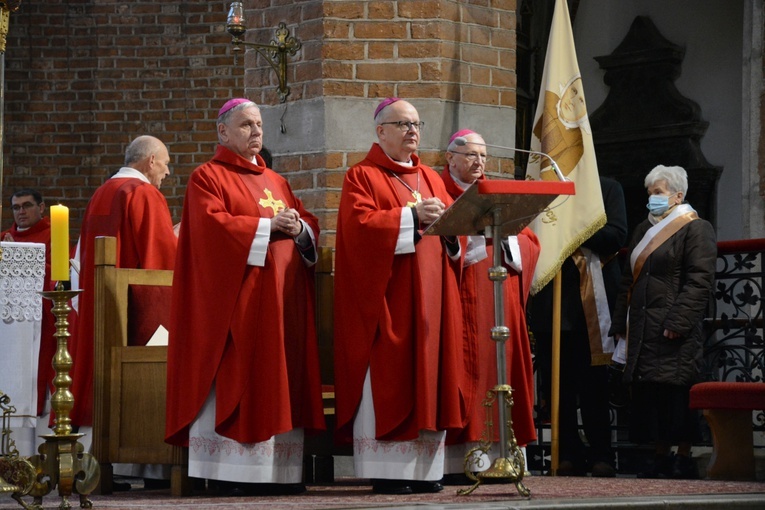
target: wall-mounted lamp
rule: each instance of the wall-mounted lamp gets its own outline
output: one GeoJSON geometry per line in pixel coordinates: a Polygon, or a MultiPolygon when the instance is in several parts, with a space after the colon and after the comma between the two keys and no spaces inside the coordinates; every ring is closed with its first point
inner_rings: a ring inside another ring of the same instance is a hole
{"type": "Polygon", "coordinates": [[[287,55],[295,55],[302,45],[298,39],[290,35],[285,23],[281,22],[275,32],[276,39],[267,44],[259,44],[244,41],[243,37],[246,31],[244,15],[242,2],[236,1],[231,3],[227,21],[227,31],[233,36],[234,52],[241,51],[240,45],[252,47],[262,56],[277,73],[279,81],[278,92],[281,102],[285,102],[291,90],[287,84],[287,55]]]}

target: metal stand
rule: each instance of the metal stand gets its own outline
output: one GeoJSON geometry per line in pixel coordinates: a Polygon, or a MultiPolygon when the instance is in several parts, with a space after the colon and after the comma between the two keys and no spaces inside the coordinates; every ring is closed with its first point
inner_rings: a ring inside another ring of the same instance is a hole
{"type": "Polygon", "coordinates": [[[51,405],[56,417],[54,429],[54,434],[41,436],[47,441],[38,448],[39,454],[29,458],[37,471],[37,480],[29,494],[35,497],[34,504],[42,508],[42,498],[57,487],[61,499],[60,510],[71,509],[69,498],[72,494],[79,494],[80,508],[92,508],[92,503],[87,496],[97,487],[100,477],[100,468],[96,459],[88,453],[84,453],[84,446],[77,441],[85,434],[73,434],[69,415],[74,403],[74,397],[70,390],[72,380],[69,375],[72,365],[72,359],[68,351],[67,344],[69,336],[67,317],[71,309],[67,302],[79,294],[80,290],[65,291],[60,281],[54,291],[42,292],[43,297],[52,300],[54,304],[52,311],[56,318],[56,328],[57,350],[53,359],[53,365],[56,374],[53,383],[56,389],[51,398],[51,405]]]}
{"type": "Polygon", "coordinates": [[[501,230],[501,207],[496,207],[492,212],[493,219],[489,235],[493,240],[493,266],[489,271],[489,278],[493,281],[495,326],[491,329],[491,339],[496,342],[497,384],[488,394],[483,404],[487,410],[486,428],[482,441],[467,453],[464,464],[466,476],[475,482],[473,486],[458,491],[459,496],[472,493],[482,483],[514,483],[519,493],[526,498],[531,492],[522,484],[525,468],[524,454],[518,445],[514,435],[511,412],[513,404],[512,389],[505,381],[506,367],[506,352],[505,343],[510,337],[509,327],[505,326],[503,284],[507,277],[507,271],[501,264],[502,251],[501,246],[502,235],[501,230]],[[488,455],[491,448],[493,436],[493,416],[492,409],[494,401],[498,401],[499,427],[499,457],[495,459],[491,467],[474,475],[471,468],[476,453],[481,452],[488,455]]]}
{"type": "Polygon", "coordinates": [[[483,404],[487,410],[486,429],[478,446],[467,453],[464,464],[466,476],[477,483],[467,489],[457,491],[461,495],[471,494],[481,483],[515,483],[518,493],[527,498],[531,492],[521,483],[525,470],[525,461],[522,450],[518,447],[512,427],[511,411],[513,406],[512,389],[505,381],[506,373],[506,360],[505,343],[511,334],[505,325],[503,284],[507,277],[507,271],[501,264],[501,241],[504,236],[517,234],[535,217],[539,214],[560,194],[571,195],[575,193],[574,182],[495,180],[480,180],[467,188],[457,200],[434,222],[424,231],[423,235],[484,235],[494,241],[493,266],[489,271],[489,278],[493,281],[495,322],[490,335],[496,343],[496,357],[498,377],[497,385],[488,392],[483,404]],[[474,466],[478,451],[488,455],[494,438],[492,406],[498,400],[499,430],[499,456],[488,470],[474,474],[470,468],[474,466]]]}

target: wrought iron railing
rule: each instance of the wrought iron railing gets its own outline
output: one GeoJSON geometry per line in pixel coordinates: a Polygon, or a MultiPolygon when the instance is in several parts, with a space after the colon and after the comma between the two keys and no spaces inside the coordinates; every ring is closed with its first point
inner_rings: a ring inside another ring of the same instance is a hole
{"type": "Polygon", "coordinates": [[[718,256],[713,308],[705,322],[708,333],[704,354],[703,379],[713,381],[763,382],[763,370],[765,366],[765,344],[763,340],[763,291],[765,287],[765,268],[762,263],[765,250],[765,239],[724,242],[718,243],[718,256]]]}
{"type": "MultiPolygon", "coordinates": [[[[765,239],[719,242],[713,306],[705,322],[708,335],[704,351],[703,379],[709,381],[754,382],[765,382],[765,343],[763,334],[765,289],[765,239]]],[[[753,426],[755,434],[755,447],[765,447],[765,412],[761,410],[753,412],[753,426]]]]}

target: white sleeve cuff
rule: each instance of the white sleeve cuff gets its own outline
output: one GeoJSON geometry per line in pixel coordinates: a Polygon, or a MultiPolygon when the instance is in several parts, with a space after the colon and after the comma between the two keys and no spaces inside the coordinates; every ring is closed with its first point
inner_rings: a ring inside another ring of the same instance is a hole
{"type": "Polygon", "coordinates": [[[256,234],[251,246],[247,261],[247,265],[263,267],[265,264],[266,255],[270,239],[271,223],[271,218],[261,218],[260,217],[256,234]]]}
{"type": "Polygon", "coordinates": [[[415,251],[414,238],[414,222],[413,215],[410,208],[406,207],[402,209],[399,233],[394,254],[396,255],[414,253],[415,251]]]}
{"type": "Polygon", "coordinates": [[[488,257],[486,249],[486,242],[484,236],[467,236],[467,245],[464,263],[464,267],[470,266],[488,257]]]}

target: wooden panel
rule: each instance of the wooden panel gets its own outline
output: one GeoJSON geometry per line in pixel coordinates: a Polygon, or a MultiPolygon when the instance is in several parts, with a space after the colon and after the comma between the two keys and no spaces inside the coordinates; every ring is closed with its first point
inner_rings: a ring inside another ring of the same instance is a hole
{"type": "Polygon", "coordinates": [[[333,359],[334,355],[333,348],[333,252],[331,248],[321,246],[318,250],[318,259],[315,269],[315,302],[316,326],[321,379],[323,385],[334,385],[333,359]]]}
{"type": "Polygon", "coordinates": [[[119,438],[110,444],[109,455],[112,462],[127,462],[161,464],[170,464],[174,461],[172,447],[164,442],[166,369],[167,348],[158,346],[146,347],[137,347],[114,347],[112,353],[112,389],[111,438],[119,438]]]}

